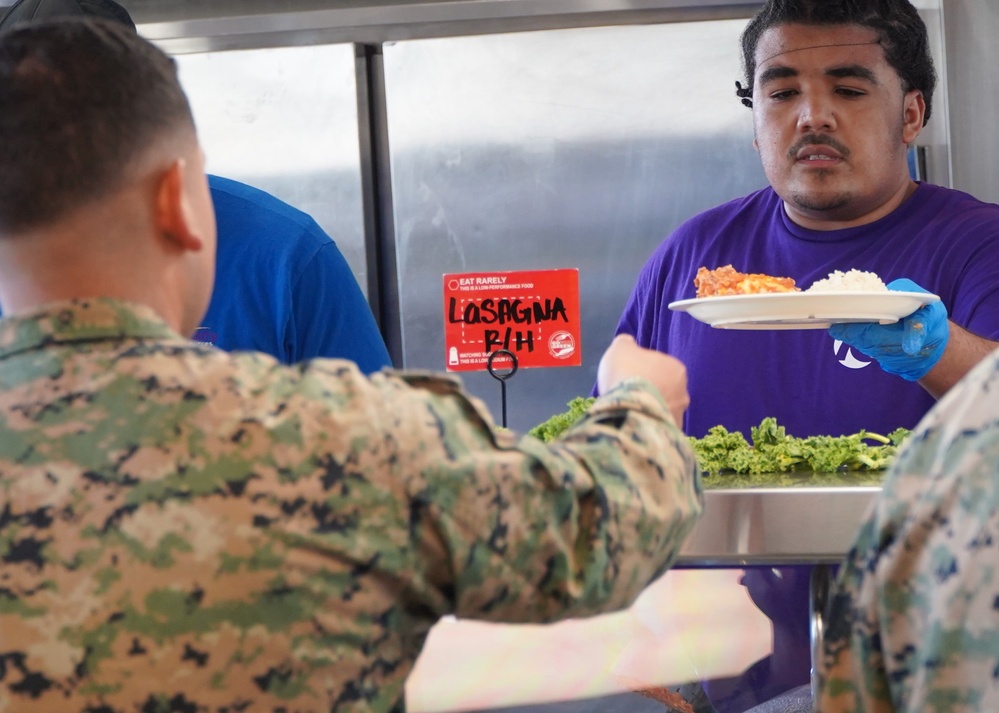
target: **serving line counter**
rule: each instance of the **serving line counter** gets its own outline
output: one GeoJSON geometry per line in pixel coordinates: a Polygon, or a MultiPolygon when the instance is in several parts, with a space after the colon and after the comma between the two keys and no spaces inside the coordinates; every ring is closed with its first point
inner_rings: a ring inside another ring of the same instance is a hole
{"type": "Polygon", "coordinates": [[[880,491],[878,486],[858,487],[802,487],[706,490],[703,515],[682,549],[676,567],[724,567],[758,565],[837,564],[845,555],[869,506],[880,491]]]}
{"type": "Polygon", "coordinates": [[[881,488],[877,486],[857,487],[804,487],[715,490],[706,490],[704,512],[682,550],[675,567],[733,567],[759,565],[812,565],[809,609],[811,621],[812,699],[817,698],[817,661],[822,649],[823,616],[830,588],[832,567],[841,561],[849,549],[864,517],[881,488]]]}
{"type": "Polygon", "coordinates": [[[743,567],[809,566],[812,661],[821,645],[822,618],[832,570],[848,551],[861,520],[880,488],[876,486],[850,487],[777,487],[746,489],[713,489],[705,491],[705,511],[682,550],[677,564],[655,583],[628,609],[588,618],[543,625],[507,625],[449,618],[435,626],[407,687],[407,709],[419,713],[454,713],[458,711],[508,711],[512,713],[643,713],[662,710],[662,705],[632,692],[642,687],[737,676],[772,651],[772,621],[752,600],[743,578],[743,567]]]}

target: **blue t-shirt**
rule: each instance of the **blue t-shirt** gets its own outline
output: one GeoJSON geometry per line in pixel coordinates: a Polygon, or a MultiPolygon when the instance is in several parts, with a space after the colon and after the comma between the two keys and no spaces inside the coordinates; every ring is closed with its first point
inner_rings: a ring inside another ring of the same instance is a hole
{"type": "Polygon", "coordinates": [[[215,286],[209,308],[194,338],[228,351],[251,350],[265,352],[288,364],[315,357],[336,357],[354,361],[363,372],[372,373],[392,363],[366,299],[336,244],[309,215],[258,189],[223,177],[208,177],[217,221],[218,244],[215,286]]]}
{"type": "Polygon", "coordinates": [[[228,351],[256,351],[268,353],[287,365],[315,357],[341,358],[353,361],[366,375],[393,365],[368,304],[348,265],[333,241],[309,215],[256,188],[219,176],[208,176],[217,222],[217,262],[214,289],[208,310],[193,338],[228,351]]]}
{"type": "Polygon", "coordinates": [[[616,332],[633,334],[639,344],[675,355],[687,365],[691,403],[684,422],[688,435],[700,437],[717,424],[746,434],[766,417],[775,417],[793,436],[838,435],[865,430],[886,434],[899,427],[912,428],[936,401],[919,385],[884,372],[877,363],[830,338],[826,330],[746,331],[716,329],[666,307],[670,302],[695,297],[694,276],[701,265],[710,269],[730,264],[738,271],[793,277],[803,289],[835,270],[857,269],[877,273],[886,283],[904,276],[941,297],[953,322],[984,338],[999,340],[999,208],[958,191],[921,183],[910,199],[889,215],[865,226],[831,231],[810,231],[790,221],[777,194],[769,187],[705,212],[684,223],[658,247],[641,271],[616,332]]]}

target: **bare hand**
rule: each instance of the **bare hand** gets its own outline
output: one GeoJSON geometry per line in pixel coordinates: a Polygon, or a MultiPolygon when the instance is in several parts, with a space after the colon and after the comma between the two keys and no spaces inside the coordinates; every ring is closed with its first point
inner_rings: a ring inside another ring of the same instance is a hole
{"type": "Polygon", "coordinates": [[[615,337],[610,346],[605,352],[598,367],[597,383],[600,394],[607,393],[623,380],[633,377],[642,377],[651,382],[660,392],[667,404],[677,425],[682,425],[682,417],[689,404],[689,395],[687,391],[687,378],[685,366],[677,359],[667,354],[638,346],[633,337],[624,333],[615,337]]]}

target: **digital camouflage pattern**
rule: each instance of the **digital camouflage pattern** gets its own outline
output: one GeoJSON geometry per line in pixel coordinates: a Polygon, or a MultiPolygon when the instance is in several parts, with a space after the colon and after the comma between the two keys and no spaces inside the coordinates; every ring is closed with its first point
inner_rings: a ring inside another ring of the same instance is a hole
{"type": "Polygon", "coordinates": [[[102,299],[60,303],[0,323],[0,712],[88,711],[92,713],[403,711],[404,682],[432,625],[443,615],[511,622],[544,622],[624,607],[671,563],[702,506],[694,455],[656,392],[643,380],[630,381],[597,402],[584,422],[551,447],[495,428],[488,414],[449,377],[385,372],[366,380],[351,362],[323,359],[288,368],[261,354],[229,354],[180,338],[145,307],[102,299]]]}
{"type": "Polygon", "coordinates": [[[820,679],[819,710],[824,713],[851,712],[963,713],[999,711],[999,352],[995,352],[958,384],[928,414],[904,446],[879,498],[846,559],[830,601],[820,679]]]}

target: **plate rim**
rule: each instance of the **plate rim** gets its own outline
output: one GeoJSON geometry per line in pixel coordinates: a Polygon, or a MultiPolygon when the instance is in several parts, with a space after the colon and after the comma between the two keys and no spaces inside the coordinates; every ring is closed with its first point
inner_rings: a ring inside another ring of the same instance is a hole
{"type": "Polygon", "coordinates": [[[892,297],[916,298],[927,304],[940,301],[940,296],[933,293],[889,290],[890,291],[865,291],[779,292],[716,296],[688,298],[671,302],[667,305],[670,310],[684,311],[685,307],[696,304],[704,304],[709,300],[713,303],[736,301],[746,301],[782,299],[793,299],[823,297],[892,297]]]}
{"type": "Polygon", "coordinates": [[[821,315],[810,315],[808,319],[797,319],[791,314],[778,321],[773,314],[762,314],[758,317],[747,315],[716,314],[714,309],[723,308],[726,304],[737,303],[744,308],[749,303],[797,302],[803,299],[806,303],[846,297],[855,304],[857,298],[881,300],[886,297],[898,300],[915,301],[922,306],[940,301],[940,297],[934,293],[890,290],[892,291],[862,291],[786,292],[727,295],[686,299],[672,302],[667,305],[670,310],[688,314],[696,320],[713,328],[728,329],[782,330],[827,328],[830,324],[841,323],[875,322],[888,325],[905,317],[887,310],[883,301],[879,310],[876,306],[850,314],[845,310],[836,315],[836,309],[823,309],[821,315]],[[708,310],[708,314],[704,314],[702,309],[693,309],[699,307],[708,310]]]}

